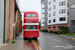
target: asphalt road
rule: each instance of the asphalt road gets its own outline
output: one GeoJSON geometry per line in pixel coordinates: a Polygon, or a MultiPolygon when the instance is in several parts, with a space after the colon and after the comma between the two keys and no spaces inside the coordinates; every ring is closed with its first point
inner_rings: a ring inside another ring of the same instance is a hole
{"type": "Polygon", "coordinates": [[[48,33],[42,32],[40,32],[40,37],[38,39],[40,48],[42,49],[40,50],[75,50],[75,41],[71,39],[61,36],[48,33]]]}
{"type": "MultiPolygon", "coordinates": [[[[75,50],[75,41],[71,39],[61,36],[53,34],[42,32],[40,32],[40,38],[39,36],[38,40],[30,39],[22,41],[25,43],[23,44],[31,48],[31,50],[75,50]]],[[[23,40],[22,34],[23,36],[23,32],[20,36],[21,38],[17,38],[17,40],[23,40]]]]}

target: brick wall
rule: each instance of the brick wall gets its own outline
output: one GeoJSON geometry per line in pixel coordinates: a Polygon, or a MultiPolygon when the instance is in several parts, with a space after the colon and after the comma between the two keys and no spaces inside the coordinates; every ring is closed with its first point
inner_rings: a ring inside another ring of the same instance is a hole
{"type": "Polygon", "coordinates": [[[22,31],[22,22],[21,18],[22,16],[18,19],[18,23],[17,34],[19,35],[22,31]]]}
{"type": "Polygon", "coordinates": [[[10,15],[9,20],[10,18],[9,23],[9,37],[10,43],[13,39],[13,25],[12,25],[14,21],[14,16],[15,8],[15,4],[14,0],[10,0],[10,6],[9,4],[10,8],[10,15]]]}
{"type": "Polygon", "coordinates": [[[41,31],[45,29],[45,27],[43,25],[41,28],[41,31]]]}
{"type": "Polygon", "coordinates": [[[64,26],[68,27],[68,24],[55,24],[57,25],[51,25],[47,26],[48,33],[50,30],[57,31],[59,30],[58,26],[61,25],[59,26],[64,26]],[[55,29],[54,27],[55,26],[55,29]],[[50,27],[52,28],[49,28],[50,27]]]}

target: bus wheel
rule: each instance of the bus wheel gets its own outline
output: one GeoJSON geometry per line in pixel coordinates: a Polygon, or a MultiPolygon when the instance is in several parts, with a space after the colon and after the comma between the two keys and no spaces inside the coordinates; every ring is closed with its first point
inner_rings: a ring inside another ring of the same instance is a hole
{"type": "Polygon", "coordinates": [[[24,38],[24,40],[27,40],[29,38],[24,38]]]}
{"type": "Polygon", "coordinates": [[[32,38],[35,40],[37,40],[37,37],[32,38]]]}

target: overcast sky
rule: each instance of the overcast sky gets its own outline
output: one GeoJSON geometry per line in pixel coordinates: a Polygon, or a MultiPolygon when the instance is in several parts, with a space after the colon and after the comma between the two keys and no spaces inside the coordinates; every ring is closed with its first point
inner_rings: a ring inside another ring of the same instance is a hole
{"type": "MultiPolygon", "coordinates": [[[[39,15],[40,18],[41,14],[40,11],[41,13],[41,0],[19,0],[20,8],[21,13],[23,11],[37,11],[39,15]]],[[[22,21],[23,19],[23,12],[22,14],[22,21]]]]}

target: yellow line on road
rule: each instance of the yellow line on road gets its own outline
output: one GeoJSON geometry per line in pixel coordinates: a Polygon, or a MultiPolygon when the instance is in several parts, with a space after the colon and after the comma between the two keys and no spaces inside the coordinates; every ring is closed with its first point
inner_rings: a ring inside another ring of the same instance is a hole
{"type": "Polygon", "coordinates": [[[35,44],[36,44],[39,49],[40,50],[41,50],[41,49],[37,43],[33,40],[35,44]]]}
{"type": "Polygon", "coordinates": [[[32,41],[33,43],[37,50],[38,50],[38,48],[34,42],[32,39],[32,41]]]}

